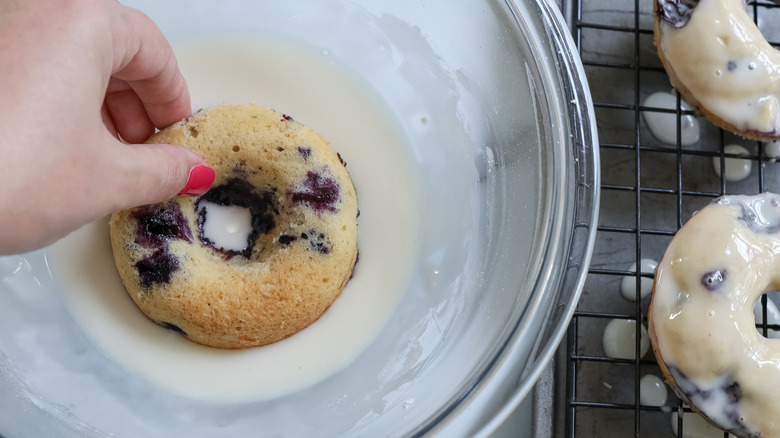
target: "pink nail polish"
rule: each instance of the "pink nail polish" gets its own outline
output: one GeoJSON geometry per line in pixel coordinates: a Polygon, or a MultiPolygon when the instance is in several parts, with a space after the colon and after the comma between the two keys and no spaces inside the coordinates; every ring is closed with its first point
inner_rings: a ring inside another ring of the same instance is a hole
{"type": "Polygon", "coordinates": [[[184,188],[179,193],[179,195],[199,196],[207,192],[212,185],[215,179],[215,171],[211,168],[205,165],[195,165],[190,171],[188,180],[184,188]]]}

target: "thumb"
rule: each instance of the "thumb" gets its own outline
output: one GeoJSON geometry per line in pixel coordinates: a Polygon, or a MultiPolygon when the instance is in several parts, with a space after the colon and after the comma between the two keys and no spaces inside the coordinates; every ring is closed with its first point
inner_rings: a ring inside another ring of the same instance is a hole
{"type": "Polygon", "coordinates": [[[199,196],[206,192],[214,182],[215,172],[197,154],[181,146],[165,144],[126,144],[114,140],[119,146],[115,148],[102,148],[111,151],[107,164],[102,166],[106,173],[101,180],[115,186],[101,189],[103,193],[114,195],[114,201],[107,204],[115,211],[142,205],[161,202],[180,194],[199,196]]]}

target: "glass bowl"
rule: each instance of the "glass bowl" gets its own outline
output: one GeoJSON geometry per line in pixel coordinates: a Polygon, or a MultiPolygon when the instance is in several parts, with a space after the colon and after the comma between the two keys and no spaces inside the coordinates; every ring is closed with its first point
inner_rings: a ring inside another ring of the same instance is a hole
{"type": "MultiPolygon", "coordinates": [[[[67,298],[74,283],[65,281],[72,263],[107,263],[86,247],[84,258],[50,249],[0,259],[0,384],[0,434],[9,438],[49,436],[207,437],[220,436],[415,436],[432,434],[471,436],[493,432],[527,394],[561,340],[580,293],[592,250],[598,202],[597,138],[587,83],[567,30],[554,5],[533,0],[435,1],[278,1],[135,0],[126,2],[154,18],[179,54],[202,59],[200,64],[182,67],[187,78],[204,77],[212,90],[205,91],[199,79],[191,80],[194,104],[210,106],[223,90],[226,102],[273,105],[320,131],[336,148],[353,133],[329,129],[339,123],[357,129],[359,108],[350,115],[332,109],[333,95],[319,95],[311,80],[320,73],[293,69],[274,79],[266,74],[284,56],[281,49],[268,56],[253,51],[255,42],[292,44],[305,49],[323,66],[338,66],[354,78],[353,85],[371,95],[395,129],[402,167],[391,167],[373,141],[351,151],[361,165],[349,164],[361,204],[359,242],[371,242],[401,219],[413,224],[406,236],[384,236],[391,250],[362,250],[355,277],[370,277],[365,266],[386,266],[385,277],[403,286],[373,334],[369,328],[372,316],[331,309],[355,333],[367,332],[367,344],[318,379],[300,381],[297,388],[255,400],[216,401],[182,395],[153,384],[154,367],[162,359],[117,341],[109,355],[76,314],[84,311],[67,298]],[[369,209],[372,183],[414,195],[376,217],[369,209]],[[214,73],[219,66],[262,81],[260,89],[245,89],[214,73]],[[143,375],[116,358],[118,354],[151,364],[143,375]],[[285,94],[306,84],[313,92],[295,100],[285,94]],[[228,63],[219,47],[240,49],[228,63]],[[394,240],[410,243],[393,247],[394,240]],[[403,273],[394,266],[409,266],[403,273]]],[[[109,283],[118,281],[109,263],[99,275],[109,283]]],[[[321,354],[327,356],[341,338],[326,338],[321,354]]],[[[89,234],[106,246],[105,229],[97,226],[89,234]]],[[[349,285],[340,301],[361,294],[349,285]]],[[[193,379],[192,390],[206,383],[193,379]]],[[[303,332],[318,330],[320,321],[303,332]]],[[[84,238],[77,232],[69,240],[84,238]]]]}

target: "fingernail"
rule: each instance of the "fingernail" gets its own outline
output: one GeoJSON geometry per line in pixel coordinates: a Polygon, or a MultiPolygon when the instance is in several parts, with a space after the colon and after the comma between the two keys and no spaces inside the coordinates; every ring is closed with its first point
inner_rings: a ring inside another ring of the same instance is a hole
{"type": "Polygon", "coordinates": [[[211,168],[205,165],[195,165],[190,171],[188,180],[185,186],[178,194],[180,195],[199,196],[207,192],[212,185],[215,179],[215,171],[211,168]]]}

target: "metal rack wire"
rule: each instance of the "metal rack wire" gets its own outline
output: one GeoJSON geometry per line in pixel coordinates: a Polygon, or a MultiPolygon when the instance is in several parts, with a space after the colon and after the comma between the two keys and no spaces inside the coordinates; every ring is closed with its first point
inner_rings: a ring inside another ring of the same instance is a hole
{"type": "MultiPolygon", "coordinates": [[[[601,343],[603,329],[609,319],[625,319],[646,322],[649,297],[632,301],[620,297],[619,282],[628,275],[634,280],[638,292],[642,278],[652,278],[652,274],[630,269],[631,264],[645,258],[659,260],[672,237],[694,212],[721,194],[753,194],[765,191],[780,191],[780,164],[766,154],[761,143],[740,139],[713,126],[702,118],[698,119],[702,132],[700,140],[692,146],[683,146],[681,140],[682,117],[696,114],[682,109],[679,96],[676,109],[653,108],[642,104],[650,93],[672,90],[653,43],[652,0],[576,0],[563,2],[562,9],[569,20],[591,86],[599,131],[602,175],[600,220],[592,264],[579,306],[569,328],[565,345],[565,385],[555,435],[567,437],[673,437],[671,422],[676,422],[678,437],[686,436],[686,426],[694,414],[669,390],[665,406],[649,406],[641,403],[639,381],[646,373],[662,376],[651,352],[636,359],[616,359],[605,356],[601,343]],[[749,178],[738,182],[726,181],[724,168],[725,158],[737,158],[724,152],[724,145],[741,144],[749,150],[752,169],[749,178]],[[677,144],[665,144],[653,137],[643,119],[643,112],[675,114],[677,144]],[[714,166],[720,166],[720,177],[715,173],[714,166]]],[[[780,41],[780,6],[760,0],[749,5],[748,10],[770,42],[780,41]]],[[[767,325],[767,295],[762,298],[763,322],[758,329],[765,334],[778,326],[767,325]]],[[[640,354],[641,325],[636,324],[636,357],[640,354]]]]}

